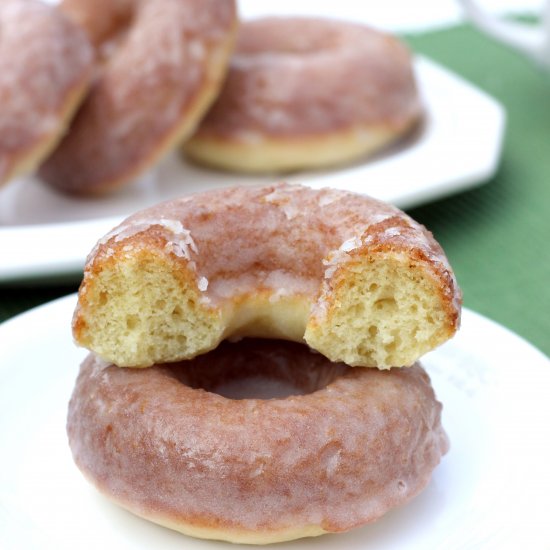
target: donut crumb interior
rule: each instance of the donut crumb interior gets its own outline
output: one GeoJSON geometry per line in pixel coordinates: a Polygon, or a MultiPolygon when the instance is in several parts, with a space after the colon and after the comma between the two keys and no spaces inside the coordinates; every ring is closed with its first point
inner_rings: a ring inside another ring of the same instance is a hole
{"type": "Polygon", "coordinates": [[[256,338],[247,338],[234,342],[224,341],[216,349],[193,359],[165,367],[181,382],[194,389],[201,389],[231,399],[279,399],[297,395],[308,395],[324,388],[340,376],[344,375],[351,368],[343,364],[327,361],[321,355],[310,350],[303,344],[256,338]]]}
{"type": "Polygon", "coordinates": [[[195,354],[212,349],[219,341],[222,330],[219,316],[205,313],[205,308],[201,304],[200,292],[192,285],[182,284],[177,272],[168,268],[155,255],[143,253],[127,261],[119,262],[105,269],[85,294],[86,307],[93,309],[97,314],[86,316],[85,320],[79,320],[83,343],[94,348],[97,354],[107,360],[115,362],[113,349],[116,353],[116,365],[145,367],[159,362],[174,361],[180,358],[182,350],[193,350],[195,354]]]}
{"type": "MultiPolygon", "coordinates": [[[[158,258],[142,254],[102,270],[101,275],[82,296],[87,308],[96,311],[82,320],[85,330],[80,330],[80,342],[91,347],[101,356],[121,366],[143,366],[193,357],[216,347],[224,337],[231,336],[227,327],[236,327],[238,336],[269,336],[270,331],[276,335],[276,325],[286,324],[280,317],[283,310],[267,300],[256,299],[254,307],[257,317],[248,319],[244,327],[236,323],[248,302],[224,314],[210,309],[195,284],[185,284],[180,280],[181,274],[158,258]]],[[[308,323],[307,315],[288,322],[295,326],[294,334],[287,333],[288,339],[303,341],[333,361],[342,361],[351,366],[376,366],[380,368],[410,365],[420,356],[446,340],[454,330],[446,320],[447,312],[441,308],[440,290],[437,281],[426,274],[421,267],[411,266],[404,255],[346,265],[346,275],[335,281],[326,319],[317,323],[308,323]]],[[[291,302],[295,308],[308,312],[297,295],[291,302]]]]}
{"type": "Polygon", "coordinates": [[[451,335],[451,328],[446,321],[447,312],[441,306],[440,289],[436,281],[418,267],[410,265],[406,258],[397,256],[379,261],[372,260],[347,267],[345,276],[335,282],[337,295],[331,302],[338,305],[329,309],[327,320],[310,331],[306,331],[306,340],[330,359],[343,361],[352,366],[365,365],[383,368],[410,365],[419,357],[443,342],[451,335]]]}

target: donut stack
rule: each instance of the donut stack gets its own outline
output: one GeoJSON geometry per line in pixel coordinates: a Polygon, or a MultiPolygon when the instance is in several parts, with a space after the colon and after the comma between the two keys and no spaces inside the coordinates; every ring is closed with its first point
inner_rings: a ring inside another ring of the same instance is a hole
{"type": "Polygon", "coordinates": [[[188,196],[138,212],[102,238],[88,257],[73,321],[75,342],[91,350],[80,371],[70,403],[67,430],[76,466],[104,495],[135,514],[188,535],[244,543],[268,543],[352,529],[377,520],[392,508],[407,503],[427,485],[432,473],[449,446],[441,424],[441,405],[436,399],[427,374],[416,360],[451,337],[459,326],[461,296],[454,275],[440,246],[429,232],[398,209],[365,196],[332,189],[317,190],[284,183],[262,187],[236,187],[188,196]]]}
{"type": "Polygon", "coordinates": [[[243,172],[270,173],[333,166],[368,157],[408,133],[421,120],[422,110],[408,50],[394,37],[357,24],[313,18],[267,18],[239,24],[235,0],[62,0],[56,7],[33,0],[7,0],[0,4],[0,29],[4,37],[0,46],[0,95],[4,108],[0,128],[0,183],[36,169],[43,182],[60,191],[80,195],[95,195],[110,192],[131,182],[175,148],[181,148],[189,160],[219,169],[243,172]]]}

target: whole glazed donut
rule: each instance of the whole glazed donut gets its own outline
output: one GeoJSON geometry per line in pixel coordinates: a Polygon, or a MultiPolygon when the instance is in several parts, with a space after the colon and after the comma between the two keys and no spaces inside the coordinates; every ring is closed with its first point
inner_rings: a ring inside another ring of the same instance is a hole
{"type": "Polygon", "coordinates": [[[193,131],[217,93],[226,71],[238,24],[235,0],[64,0],[59,8],[85,28],[96,48],[98,60],[97,76],[91,91],[73,123],[68,134],[53,154],[41,167],[39,176],[55,188],[75,194],[97,194],[125,184],[151,165],[193,131]]]}
{"type": "Polygon", "coordinates": [[[330,532],[342,532],[376,520],[390,509],[406,503],[426,486],[434,469],[449,446],[440,421],[441,405],[435,398],[428,376],[419,365],[403,370],[354,369],[331,362],[302,345],[286,342],[245,340],[235,344],[224,343],[214,351],[188,362],[142,369],[123,369],[105,363],[91,354],[83,363],[69,406],[68,423],[69,444],[78,467],[103,494],[139,516],[192,536],[246,543],[270,543],[330,532]],[[257,377],[294,388],[296,395],[267,399],[232,399],[215,392],[257,377]]]}
{"type": "Polygon", "coordinates": [[[373,153],[404,134],[421,118],[422,110],[408,50],[396,38],[364,26],[340,21],[309,18],[278,18],[272,17],[242,23],[235,52],[231,60],[228,76],[218,98],[191,139],[184,143],[184,150],[192,160],[219,168],[247,172],[269,172],[328,166],[348,162],[373,153]]]}
{"type": "Polygon", "coordinates": [[[85,33],[54,7],[34,0],[5,0],[0,3],[0,101],[2,108],[0,119],[0,185],[23,173],[31,172],[50,152],[62,137],[75,110],[82,100],[92,75],[93,51],[85,33]]]}
{"type": "Polygon", "coordinates": [[[335,189],[316,190],[298,185],[279,184],[260,187],[235,187],[196,194],[157,205],[134,214],[100,240],[88,258],[73,321],[73,332],[76,342],[119,366],[143,366],[191,358],[216,347],[224,338],[249,336],[278,338],[304,342],[330,359],[351,365],[388,367],[409,365],[454,334],[459,323],[461,297],[454,275],[442,250],[431,234],[399,209],[366,196],[335,189]]]}

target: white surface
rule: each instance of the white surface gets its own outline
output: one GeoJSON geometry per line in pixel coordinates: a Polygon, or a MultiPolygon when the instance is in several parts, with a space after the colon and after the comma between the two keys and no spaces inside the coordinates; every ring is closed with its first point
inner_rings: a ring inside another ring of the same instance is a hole
{"type": "MultiPolygon", "coordinates": [[[[443,422],[451,441],[451,449],[437,468],[427,489],[408,505],[392,512],[376,523],[348,533],[278,545],[282,548],[409,550],[458,549],[505,550],[523,548],[531,550],[549,549],[550,525],[547,518],[550,489],[550,399],[550,361],[518,336],[473,312],[464,311],[462,330],[454,339],[426,357],[424,363],[431,376],[436,393],[444,405],[443,422]]],[[[141,520],[107,502],[84,479],[72,462],[64,431],[67,405],[84,351],[73,347],[69,325],[75,301],[74,295],[38,308],[0,326],[0,516],[0,547],[4,550],[52,549],[63,550],[107,548],[128,549],[211,549],[230,548],[225,544],[195,540],[141,520]]]]}
{"type": "MultiPolygon", "coordinates": [[[[407,141],[374,159],[334,171],[300,173],[285,179],[321,186],[331,186],[366,193],[394,203],[403,208],[417,205],[484,182],[494,173],[499,159],[505,123],[505,115],[500,103],[440,66],[424,58],[418,58],[415,63],[420,89],[427,111],[427,119],[424,127],[407,141]]],[[[97,240],[125,216],[148,205],[186,193],[241,183],[269,183],[277,177],[248,177],[207,170],[184,163],[178,156],[173,155],[134,185],[126,188],[116,195],[98,199],[76,199],[60,195],[31,178],[13,182],[0,191],[0,281],[75,273],[82,269],[85,257],[97,240]]]]}

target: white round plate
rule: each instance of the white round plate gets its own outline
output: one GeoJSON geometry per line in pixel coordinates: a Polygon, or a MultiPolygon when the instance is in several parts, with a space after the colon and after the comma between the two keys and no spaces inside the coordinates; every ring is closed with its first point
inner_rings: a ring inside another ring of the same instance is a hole
{"type": "MultiPolygon", "coordinates": [[[[451,441],[451,449],[436,470],[427,489],[406,506],[393,511],[374,524],[342,535],[329,535],[277,545],[285,549],[358,549],[397,550],[472,549],[495,550],[518,549],[541,550],[550,548],[549,498],[550,484],[550,360],[508,329],[465,309],[461,331],[453,340],[426,356],[424,361],[439,399],[444,403],[443,422],[451,441]]],[[[54,549],[63,550],[107,548],[128,549],[200,549],[229,548],[227,544],[193,539],[137,518],[105,500],[84,479],[73,464],[65,433],[66,409],[79,365],[86,353],[72,344],[69,321],[76,301],[73,295],[38,308],[0,325],[0,547],[4,550],[54,549]]]]}
{"type": "MultiPolygon", "coordinates": [[[[336,170],[292,174],[284,179],[317,187],[329,186],[368,194],[393,203],[403,208],[410,207],[486,182],[495,172],[500,156],[505,123],[505,112],[497,101],[432,61],[419,57],[414,63],[427,114],[425,124],[417,133],[375,158],[336,170]]],[[[185,162],[180,155],[172,154],[138,181],[110,196],[84,199],[61,195],[30,176],[13,182],[0,189],[0,282],[78,274],[83,268],[85,257],[99,238],[130,213],[158,202],[193,192],[233,185],[271,183],[281,176],[252,177],[208,170],[185,162]]]]}

